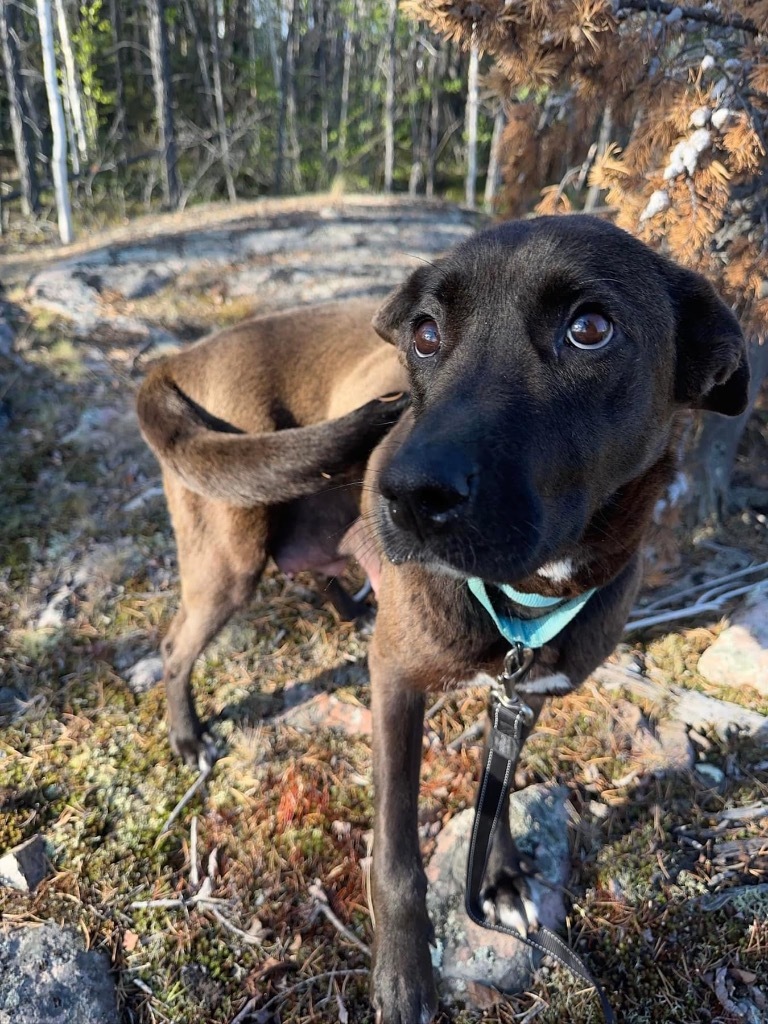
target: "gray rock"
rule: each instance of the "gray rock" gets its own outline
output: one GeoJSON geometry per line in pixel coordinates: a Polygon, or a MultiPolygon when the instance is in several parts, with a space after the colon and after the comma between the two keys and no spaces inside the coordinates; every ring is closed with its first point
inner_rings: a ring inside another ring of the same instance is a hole
{"type": "Polygon", "coordinates": [[[370,710],[366,707],[348,702],[326,693],[321,693],[315,697],[293,707],[277,716],[274,720],[301,731],[315,731],[321,729],[329,729],[353,736],[360,735],[370,735],[372,730],[370,710]]]}
{"type": "Polygon", "coordinates": [[[0,933],[0,1024],[117,1024],[119,1018],[108,956],[94,951],[84,952],[81,935],[75,930],[51,924],[38,927],[24,927],[0,933]]]}
{"type": "Polygon", "coordinates": [[[159,291],[175,277],[164,264],[150,265],[111,267],[98,271],[103,287],[114,291],[128,299],[134,299],[143,298],[154,294],[159,291]]]}
{"type": "MultiPolygon", "coordinates": [[[[467,810],[454,817],[442,831],[427,870],[428,886],[427,905],[435,931],[436,945],[432,959],[439,973],[441,993],[481,1007],[488,1005],[489,990],[508,992],[522,991],[529,983],[536,963],[532,950],[513,937],[477,926],[469,918],[464,908],[466,862],[474,811],[467,810]]],[[[532,882],[532,888],[542,924],[554,929],[562,925],[566,914],[561,890],[569,875],[570,859],[567,831],[566,787],[536,784],[512,795],[510,803],[510,825],[519,849],[535,861],[545,885],[532,882]]]]}
{"type": "Polygon", "coordinates": [[[747,685],[756,688],[763,696],[768,696],[768,588],[758,587],[744,608],[735,613],[729,626],[700,657],[697,670],[709,681],[723,686],[738,687],[747,685]]]}
{"type": "Polygon", "coordinates": [[[44,841],[41,836],[37,835],[12,849],[0,858],[0,885],[16,889],[23,892],[32,892],[48,873],[48,863],[46,858],[44,841]]]}
{"type": "Polygon", "coordinates": [[[308,233],[307,229],[277,229],[273,230],[260,230],[245,234],[239,239],[239,247],[243,255],[250,257],[285,252],[300,248],[305,244],[308,233]]]}
{"type": "Polygon", "coordinates": [[[32,280],[29,287],[29,297],[34,305],[47,309],[68,319],[74,321],[79,331],[91,331],[98,321],[101,308],[98,292],[79,276],[75,265],[66,262],[56,265],[37,274],[32,280]]]}

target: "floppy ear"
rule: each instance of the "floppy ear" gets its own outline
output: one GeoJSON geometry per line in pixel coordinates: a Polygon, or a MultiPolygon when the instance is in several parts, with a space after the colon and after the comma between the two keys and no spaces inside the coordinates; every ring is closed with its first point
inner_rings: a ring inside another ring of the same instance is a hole
{"type": "Polygon", "coordinates": [[[737,319],[706,279],[699,274],[677,267],[671,294],[677,313],[677,359],[675,383],[675,398],[689,407],[713,411],[729,416],[737,416],[747,408],[750,375],[744,338],[737,319]]]}
{"type": "Polygon", "coordinates": [[[420,267],[409,276],[404,283],[389,294],[374,316],[372,322],[372,326],[382,339],[393,344],[397,343],[399,329],[405,325],[418,303],[431,269],[431,267],[420,267]]]}

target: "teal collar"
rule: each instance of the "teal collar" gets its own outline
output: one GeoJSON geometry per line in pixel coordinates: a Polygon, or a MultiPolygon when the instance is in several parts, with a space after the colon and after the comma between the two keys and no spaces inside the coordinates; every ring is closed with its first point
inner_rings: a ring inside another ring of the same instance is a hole
{"type": "Polygon", "coordinates": [[[506,597],[520,606],[533,609],[550,609],[535,618],[528,620],[497,612],[487,591],[485,582],[476,576],[467,580],[470,591],[490,615],[502,636],[511,643],[520,642],[533,649],[542,647],[562,631],[580,611],[595,592],[595,587],[575,598],[568,600],[521,592],[508,585],[493,585],[506,597]]]}

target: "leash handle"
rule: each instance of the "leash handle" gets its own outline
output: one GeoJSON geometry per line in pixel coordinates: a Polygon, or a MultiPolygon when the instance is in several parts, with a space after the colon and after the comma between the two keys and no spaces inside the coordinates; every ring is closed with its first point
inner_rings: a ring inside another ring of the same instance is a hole
{"type": "Polygon", "coordinates": [[[603,990],[579,956],[549,929],[542,927],[531,937],[505,925],[493,923],[486,918],[481,901],[482,887],[493,842],[509,788],[511,775],[523,742],[523,730],[533,721],[533,711],[515,694],[514,686],[530,671],[534,652],[517,642],[505,659],[503,672],[499,677],[499,689],[492,692],[489,709],[492,724],[488,742],[488,755],[479,787],[468,857],[465,896],[465,907],[468,915],[478,926],[510,935],[530,948],[551,956],[592,987],[598,998],[606,1024],[617,1024],[614,1013],[603,990]]]}

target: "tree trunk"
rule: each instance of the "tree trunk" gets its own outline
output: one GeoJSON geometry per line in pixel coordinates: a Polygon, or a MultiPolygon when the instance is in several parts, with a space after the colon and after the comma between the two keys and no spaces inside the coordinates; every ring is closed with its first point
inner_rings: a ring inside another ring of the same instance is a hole
{"type": "Polygon", "coordinates": [[[443,69],[445,48],[441,47],[439,51],[432,56],[429,73],[430,112],[429,117],[429,152],[427,165],[426,186],[425,190],[427,198],[433,198],[435,187],[436,159],[439,136],[440,110],[440,92],[437,86],[438,71],[443,69]]]}
{"type": "Polygon", "coordinates": [[[495,196],[499,186],[501,177],[499,160],[501,139],[506,122],[506,118],[503,103],[500,103],[494,121],[484,195],[484,208],[490,213],[493,209],[495,196]]]}
{"type": "Polygon", "coordinates": [[[320,177],[320,187],[326,187],[329,182],[329,169],[328,165],[329,151],[329,127],[330,121],[328,87],[328,60],[327,56],[328,12],[324,0],[320,0],[318,7],[319,28],[320,27],[317,52],[320,93],[321,116],[320,121],[320,146],[322,167],[320,177]]]}
{"type": "Polygon", "coordinates": [[[388,51],[384,116],[385,148],[384,179],[384,189],[385,193],[391,193],[393,188],[394,166],[394,123],[395,101],[396,49],[397,0],[389,0],[387,37],[388,51]]]}
{"type": "Polygon", "coordinates": [[[125,99],[125,87],[122,54],[122,12],[120,3],[115,0],[109,0],[109,17],[112,29],[114,44],[114,57],[115,111],[111,126],[111,132],[116,140],[120,156],[124,156],[125,152],[124,139],[127,126],[125,99]]]}
{"type": "Polygon", "coordinates": [[[32,122],[26,104],[21,71],[21,64],[16,31],[17,9],[16,4],[7,0],[0,0],[0,38],[10,112],[11,127],[19,176],[23,213],[29,216],[39,209],[39,188],[35,165],[35,148],[30,126],[32,122]]]}
{"type": "Polygon", "coordinates": [[[762,383],[768,376],[768,340],[753,338],[747,340],[751,374],[750,401],[747,409],[741,416],[734,418],[711,414],[702,414],[689,452],[683,459],[682,468],[687,485],[681,492],[678,502],[682,508],[683,521],[690,527],[713,521],[719,522],[727,511],[732,476],[739,442],[754,408],[762,383]]]}
{"type": "Polygon", "coordinates": [[[214,127],[216,123],[216,114],[212,100],[213,92],[208,68],[207,55],[203,38],[198,25],[190,0],[183,0],[184,13],[188,28],[194,42],[203,89],[202,90],[203,102],[206,122],[214,127]]]}
{"type": "Polygon", "coordinates": [[[297,80],[296,75],[299,64],[301,7],[299,0],[294,0],[292,8],[290,49],[291,53],[289,73],[287,83],[288,88],[287,105],[287,131],[290,155],[292,183],[294,193],[300,193],[303,189],[303,184],[301,168],[301,151],[297,123],[297,80]]]}
{"type": "Polygon", "coordinates": [[[171,209],[176,209],[179,203],[181,191],[178,173],[173,113],[173,99],[167,27],[165,17],[165,0],[147,0],[148,12],[149,45],[152,69],[155,109],[159,135],[164,205],[171,209]]]}
{"type": "Polygon", "coordinates": [[[213,70],[214,96],[216,107],[217,128],[223,168],[229,201],[233,203],[237,201],[237,196],[232,171],[229,142],[224,105],[218,37],[218,32],[216,0],[208,0],[210,41],[213,70]]]}
{"type": "MultiPolygon", "coordinates": [[[[605,108],[602,117],[596,145],[595,158],[596,159],[604,154],[610,142],[613,127],[612,110],[610,103],[605,108]]],[[[597,206],[599,201],[601,189],[594,185],[589,187],[584,205],[584,211],[587,212],[594,210],[597,206]]]]}
{"type": "Polygon", "coordinates": [[[76,162],[74,152],[72,161],[73,169],[78,174],[80,162],[87,165],[88,157],[88,143],[79,78],[63,0],[55,0],[59,40],[64,62],[65,73],[64,78],[67,100],[72,121],[78,156],[76,162]]]}
{"type": "Polygon", "coordinates": [[[296,0],[291,0],[286,37],[284,43],[281,65],[280,86],[280,100],[278,120],[274,182],[275,193],[282,194],[284,187],[284,170],[286,143],[286,133],[289,104],[290,83],[293,76],[293,37],[296,0]]]}
{"type": "Polygon", "coordinates": [[[67,156],[66,133],[63,110],[57,80],[52,22],[51,17],[50,0],[37,0],[37,13],[41,39],[45,81],[49,107],[53,139],[52,166],[60,238],[64,244],[68,244],[74,239],[67,176],[67,156]]]}
{"type": "Polygon", "coordinates": [[[346,166],[347,150],[347,137],[351,67],[353,47],[352,38],[352,25],[348,24],[344,30],[344,46],[338,136],[338,143],[336,167],[336,173],[343,172],[346,166]]]}
{"type": "Polygon", "coordinates": [[[470,53],[465,121],[465,127],[467,143],[467,167],[465,189],[465,197],[466,203],[470,208],[474,208],[476,203],[477,153],[478,99],[479,51],[476,45],[472,45],[470,53]]]}

